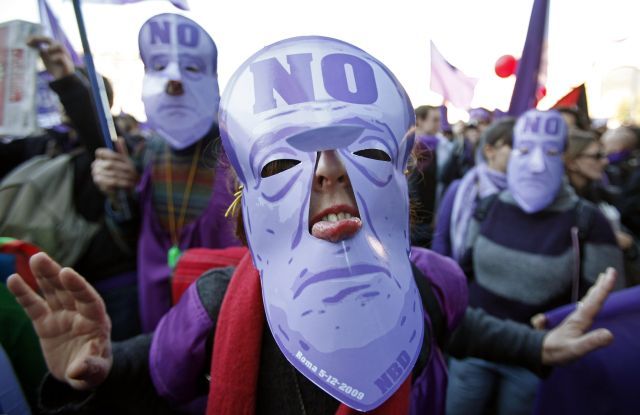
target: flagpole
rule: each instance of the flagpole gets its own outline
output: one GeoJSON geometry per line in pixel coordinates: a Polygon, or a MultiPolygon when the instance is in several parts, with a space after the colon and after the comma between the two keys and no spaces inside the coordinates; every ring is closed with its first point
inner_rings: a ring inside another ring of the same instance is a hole
{"type": "MultiPolygon", "coordinates": [[[[93,93],[91,94],[94,102],[102,136],[105,146],[111,150],[115,150],[115,143],[117,140],[117,135],[112,117],[110,111],[110,107],[104,84],[102,77],[97,75],[87,36],[86,30],[82,13],[80,0],[73,0],[73,5],[84,54],[85,64],[91,87],[93,93]]],[[[123,217],[125,220],[131,218],[131,212],[128,205],[126,193],[122,190],[117,192],[117,201],[123,217]]]]}
{"type": "Polygon", "coordinates": [[[113,150],[117,139],[117,135],[111,114],[107,95],[102,77],[98,77],[96,71],[88,40],[85,26],[81,8],[80,0],[73,0],[73,5],[84,54],[85,65],[93,93],[92,95],[96,110],[104,142],[106,147],[113,150]]]}

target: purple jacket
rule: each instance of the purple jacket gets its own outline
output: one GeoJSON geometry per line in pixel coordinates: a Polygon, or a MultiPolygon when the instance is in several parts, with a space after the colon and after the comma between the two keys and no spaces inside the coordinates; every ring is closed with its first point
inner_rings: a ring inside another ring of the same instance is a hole
{"type": "MultiPolygon", "coordinates": [[[[154,335],[149,358],[149,366],[152,380],[159,395],[168,400],[177,404],[184,404],[196,398],[193,394],[199,381],[199,377],[203,372],[208,373],[207,363],[211,352],[206,346],[208,338],[215,325],[202,303],[196,284],[192,284],[175,307],[162,318],[154,335]]],[[[467,305],[467,288],[465,276],[454,261],[422,248],[412,248],[411,259],[430,281],[445,318],[446,326],[449,333],[456,327],[463,316],[467,305]]],[[[444,406],[447,383],[447,374],[445,362],[439,348],[432,344],[431,353],[424,371],[413,383],[411,408],[411,414],[444,414],[444,406]]],[[[425,324],[431,324],[429,317],[425,314],[425,324]]]]}
{"type": "MultiPolygon", "coordinates": [[[[149,332],[153,330],[162,317],[171,307],[170,279],[171,271],[167,263],[167,253],[172,245],[170,234],[161,227],[153,206],[153,196],[151,174],[151,163],[144,171],[138,190],[140,199],[141,219],[140,237],[138,243],[138,280],[140,308],[140,314],[143,332],[149,332]]],[[[234,235],[234,221],[223,216],[233,199],[228,187],[228,168],[226,163],[217,163],[213,192],[208,206],[197,219],[187,224],[181,229],[179,237],[179,246],[181,250],[198,247],[219,248],[240,245],[234,235]]]]}

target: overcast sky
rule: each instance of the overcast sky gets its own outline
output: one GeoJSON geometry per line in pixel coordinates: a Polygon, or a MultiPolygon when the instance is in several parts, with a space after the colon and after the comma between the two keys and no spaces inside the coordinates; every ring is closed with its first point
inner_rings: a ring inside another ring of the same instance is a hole
{"type": "MultiPolygon", "coordinates": [[[[425,0],[421,1],[335,0],[312,1],[294,0],[188,0],[192,11],[182,12],[165,0],[153,0],[129,5],[108,5],[86,4],[83,9],[98,70],[114,80],[117,107],[144,119],[140,95],[142,69],[137,50],[137,31],[147,18],[162,12],[182,13],[201,24],[213,37],[219,49],[219,78],[222,89],[235,69],[254,52],[266,45],[287,37],[302,35],[322,35],[338,38],[357,45],[382,61],[393,71],[409,93],[414,105],[440,103],[441,97],[429,90],[429,41],[433,40],[445,58],[464,72],[479,79],[473,105],[507,109],[514,79],[499,79],[494,72],[494,64],[499,55],[510,54],[519,57],[523,46],[533,0],[425,0]]],[[[551,0],[549,35],[547,97],[540,106],[549,106],[576,85],[588,80],[591,111],[596,116],[607,116],[613,113],[615,104],[599,96],[599,78],[614,67],[640,64],[640,25],[636,24],[640,9],[640,2],[625,0],[551,0]]],[[[3,21],[15,19],[38,21],[37,0],[0,0],[3,21]]],[[[80,49],[71,0],[49,0],[71,40],[80,49]]],[[[463,118],[465,114],[454,109],[449,111],[452,118],[463,118]]]]}

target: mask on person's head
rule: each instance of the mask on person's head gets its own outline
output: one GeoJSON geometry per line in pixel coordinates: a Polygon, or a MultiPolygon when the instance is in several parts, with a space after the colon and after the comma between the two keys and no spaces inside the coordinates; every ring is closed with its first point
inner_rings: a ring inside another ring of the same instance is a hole
{"type": "Polygon", "coordinates": [[[149,124],[175,149],[183,149],[198,141],[216,124],[219,101],[219,90],[217,78],[217,49],[211,37],[197,24],[184,16],[173,14],[162,14],[153,17],[144,24],[139,33],[139,49],[145,68],[142,97],[149,124]],[[169,81],[179,81],[170,87],[169,81]]]}
{"type": "Polygon", "coordinates": [[[567,127],[560,113],[554,110],[548,111],[529,110],[518,119],[514,128],[513,147],[508,164],[507,173],[508,187],[519,206],[527,213],[533,213],[542,210],[551,204],[560,190],[564,173],[564,168],[562,156],[566,145],[567,127]]]}
{"type": "Polygon", "coordinates": [[[385,66],[362,50],[341,41],[320,37],[299,37],[278,42],[256,53],[234,73],[222,98],[220,115],[221,137],[226,152],[243,186],[242,211],[247,238],[255,264],[260,273],[265,311],[272,334],[288,361],[313,382],[335,398],[358,410],[367,411],[379,406],[400,386],[411,371],[422,345],[424,320],[420,297],[413,279],[410,261],[408,190],[404,173],[414,138],[408,131],[415,121],[412,106],[405,91],[385,66]],[[354,193],[361,227],[347,239],[335,243],[316,237],[315,218],[309,218],[312,184],[319,152],[333,149],[343,163],[354,193]],[[286,169],[272,175],[264,174],[264,168],[275,160],[288,160],[286,169]]]}

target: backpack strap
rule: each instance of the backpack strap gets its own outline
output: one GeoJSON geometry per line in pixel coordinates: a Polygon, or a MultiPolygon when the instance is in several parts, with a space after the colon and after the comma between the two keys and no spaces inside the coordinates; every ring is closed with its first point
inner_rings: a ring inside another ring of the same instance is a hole
{"type": "Polygon", "coordinates": [[[572,227],[571,232],[572,242],[574,254],[574,260],[573,279],[571,297],[571,301],[577,301],[580,295],[580,281],[583,276],[584,271],[582,265],[582,259],[584,256],[586,239],[594,221],[598,208],[591,203],[579,197],[575,208],[576,218],[576,226],[572,227]]]}
{"type": "Polygon", "coordinates": [[[435,339],[435,343],[443,350],[447,335],[446,328],[446,321],[438,299],[433,291],[433,287],[430,281],[415,264],[411,263],[414,277],[422,302],[424,311],[429,315],[431,323],[431,336],[424,335],[423,340],[423,344],[415,366],[413,370],[414,379],[416,379],[426,366],[429,357],[431,353],[431,338],[435,339]]]}

